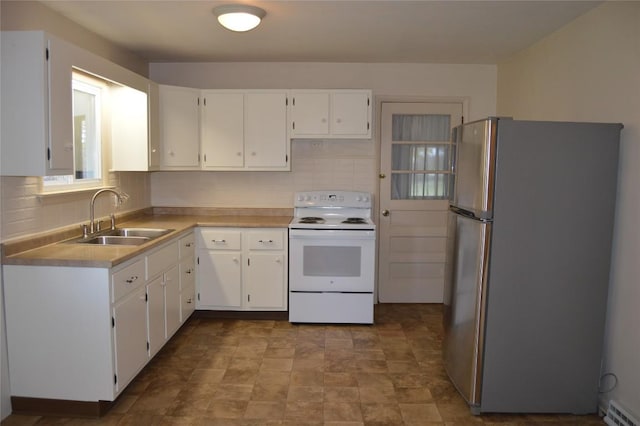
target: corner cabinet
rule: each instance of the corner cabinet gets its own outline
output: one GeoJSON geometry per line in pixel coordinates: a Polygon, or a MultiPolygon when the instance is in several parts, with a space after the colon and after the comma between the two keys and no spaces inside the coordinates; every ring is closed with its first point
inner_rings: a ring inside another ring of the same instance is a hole
{"type": "Polygon", "coordinates": [[[372,107],[372,92],[368,90],[296,90],[291,93],[291,138],[305,138],[348,139],[352,138],[365,139],[371,139],[372,107]]]}
{"type": "Polygon", "coordinates": [[[287,310],[287,295],[288,289],[287,270],[288,249],[287,229],[275,228],[221,228],[207,227],[196,230],[197,262],[197,295],[196,308],[204,310],[242,310],[283,311],[287,310]]]}
{"type": "Polygon", "coordinates": [[[1,175],[20,176],[69,175],[73,170],[72,72],[72,54],[70,45],[61,40],[40,31],[3,31],[1,38],[1,99],[0,148],[2,152],[0,170],[1,175]]]}
{"type": "Polygon", "coordinates": [[[10,367],[10,386],[12,396],[19,397],[93,402],[114,400],[193,312],[194,298],[195,248],[193,231],[151,249],[114,268],[4,265],[5,300],[9,301],[6,310],[6,322],[10,367]]]}
{"type": "Polygon", "coordinates": [[[287,116],[288,100],[286,91],[202,90],[181,87],[160,85],[161,150],[162,154],[161,170],[207,170],[230,171],[246,170],[257,171],[290,171],[290,142],[287,131],[287,116]]]}

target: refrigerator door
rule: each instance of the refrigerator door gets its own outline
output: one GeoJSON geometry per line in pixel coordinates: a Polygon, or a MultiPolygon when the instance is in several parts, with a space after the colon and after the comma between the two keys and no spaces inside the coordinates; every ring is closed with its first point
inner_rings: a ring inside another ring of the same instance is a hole
{"type": "Polygon", "coordinates": [[[497,117],[469,123],[457,127],[455,133],[457,137],[456,144],[457,157],[455,167],[456,178],[455,189],[452,205],[473,213],[477,218],[489,219],[493,217],[493,195],[495,171],[495,160],[497,140],[497,117]]]}
{"type": "Polygon", "coordinates": [[[482,370],[481,372],[483,348],[484,310],[487,279],[489,246],[492,222],[473,219],[450,211],[449,216],[449,224],[448,259],[446,269],[447,274],[444,305],[444,324],[445,334],[443,348],[445,367],[453,383],[471,406],[477,406],[480,401],[482,370]]]}

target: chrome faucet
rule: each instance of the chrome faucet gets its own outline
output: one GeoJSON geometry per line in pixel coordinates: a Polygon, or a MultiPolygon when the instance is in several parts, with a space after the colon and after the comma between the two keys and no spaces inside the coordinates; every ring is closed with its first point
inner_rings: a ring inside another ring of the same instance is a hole
{"type": "MultiPolygon", "coordinates": [[[[127,194],[119,192],[113,189],[108,188],[104,188],[95,192],[93,196],[90,203],[90,214],[89,233],[93,233],[98,231],[100,229],[96,229],[94,210],[95,208],[95,201],[98,196],[103,193],[108,192],[113,193],[116,197],[119,206],[121,204],[127,199],[127,194]]],[[[112,227],[115,227],[115,219],[113,215],[111,217],[111,223],[112,227]]]]}

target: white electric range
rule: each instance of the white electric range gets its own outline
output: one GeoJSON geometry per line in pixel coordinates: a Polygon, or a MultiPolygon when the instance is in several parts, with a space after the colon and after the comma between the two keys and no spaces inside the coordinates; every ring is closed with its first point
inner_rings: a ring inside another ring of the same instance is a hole
{"type": "Polygon", "coordinates": [[[310,191],[296,193],[294,203],[294,217],[289,226],[289,322],[330,323],[373,323],[373,315],[375,276],[375,255],[376,227],[371,219],[372,197],[370,193],[349,191],[310,191]]]}

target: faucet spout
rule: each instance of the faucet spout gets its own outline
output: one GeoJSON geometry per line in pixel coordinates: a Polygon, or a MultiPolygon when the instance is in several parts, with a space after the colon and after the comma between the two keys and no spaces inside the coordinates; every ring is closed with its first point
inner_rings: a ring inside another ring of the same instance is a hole
{"type": "Polygon", "coordinates": [[[109,188],[104,188],[95,192],[91,199],[90,204],[90,215],[89,232],[92,233],[96,232],[95,219],[95,201],[98,196],[103,193],[109,192],[115,195],[117,199],[118,205],[124,202],[125,198],[125,194],[109,188]]]}

